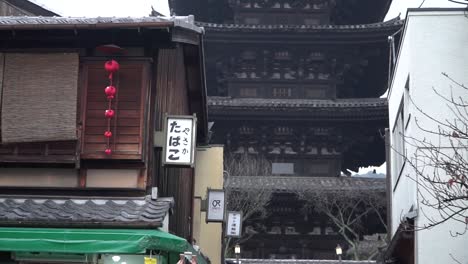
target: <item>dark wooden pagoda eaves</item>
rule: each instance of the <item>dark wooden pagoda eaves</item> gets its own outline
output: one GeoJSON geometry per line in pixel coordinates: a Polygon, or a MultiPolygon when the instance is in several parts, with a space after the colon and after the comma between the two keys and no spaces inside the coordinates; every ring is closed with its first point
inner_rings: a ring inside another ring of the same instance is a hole
{"type": "Polygon", "coordinates": [[[382,178],[344,177],[315,177],[267,176],[232,176],[229,180],[228,185],[230,188],[237,189],[247,189],[264,188],[272,190],[276,192],[283,192],[287,193],[304,190],[312,191],[313,190],[342,191],[370,191],[385,192],[386,188],[386,180],[382,178]]]}
{"type": "Polygon", "coordinates": [[[388,21],[368,24],[335,25],[281,25],[269,25],[261,24],[257,25],[249,24],[223,24],[200,22],[196,22],[196,25],[204,28],[207,32],[216,31],[234,31],[257,32],[281,32],[285,31],[289,32],[293,31],[314,32],[346,32],[355,33],[365,31],[371,32],[375,31],[388,30],[399,28],[403,25],[404,21],[397,18],[395,18],[388,21]]]}
{"type": "Polygon", "coordinates": [[[223,116],[227,115],[232,116],[243,115],[248,114],[252,116],[274,116],[278,118],[282,116],[289,116],[291,113],[296,114],[295,118],[302,118],[305,116],[309,118],[343,118],[386,119],[388,115],[387,111],[388,109],[387,100],[383,98],[366,98],[325,100],[303,99],[275,99],[253,98],[209,97],[208,104],[211,119],[217,120],[217,116],[223,116]]]}

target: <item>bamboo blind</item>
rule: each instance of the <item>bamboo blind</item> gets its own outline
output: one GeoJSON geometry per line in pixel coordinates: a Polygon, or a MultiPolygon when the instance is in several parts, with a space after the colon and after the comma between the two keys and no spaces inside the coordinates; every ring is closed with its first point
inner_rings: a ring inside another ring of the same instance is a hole
{"type": "Polygon", "coordinates": [[[50,141],[73,140],[77,138],[76,132],[77,94],[79,60],[78,53],[45,53],[41,54],[15,53],[6,53],[3,74],[3,90],[1,114],[1,129],[2,143],[33,142],[50,141]]]}

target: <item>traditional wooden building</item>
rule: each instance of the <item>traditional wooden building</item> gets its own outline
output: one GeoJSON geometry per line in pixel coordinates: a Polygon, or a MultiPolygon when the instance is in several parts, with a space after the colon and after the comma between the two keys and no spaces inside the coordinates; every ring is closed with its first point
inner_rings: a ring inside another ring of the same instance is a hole
{"type": "Polygon", "coordinates": [[[192,145],[204,145],[207,141],[207,116],[202,43],[202,29],[194,25],[192,17],[162,18],[114,18],[0,17],[1,133],[0,158],[0,263],[58,262],[115,263],[109,258],[114,254],[127,263],[143,263],[143,255],[158,254],[159,263],[176,263],[180,253],[190,248],[188,243],[192,238],[193,190],[194,169],[162,166],[160,145],[155,142],[155,132],[163,130],[165,114],[197,116],[196,142],[192,145]],[[129,253],[139,259],[130,260],[129,253]]]}
{"type": "MultiPolygon", "coordinates": [[[[380,165],[385,161],[384,131],[388,119],[386,99],[379,98],[387,89],[389,57],[388,37],[400,29],[403,23],[398,19],[382,22],[392,0],[375,1],[371,0],[249,0],[219,1],[201,0],[197,1],[173,0],[172,7],[177,15],[194,14],[206,33],[205,41],[209,114],[210,121],[214,122],[212,141],[225,145],[226,155],[246,154],[266,157],[271,164],[268,175],[246,179],[237,178],[238,188],[257,186],[272,188],[275,194],[271,204],[274,211],[257,234],[243,245],[242,255],[246,257],[263,258],[334,258],[334,247],[341,241],[332,224],[322,220],[314,224],[311,217],[301,213],[301,202],[296,199],[294,187],[299,180],[305,186],[321,189],[329,185],[348,184],[358,192],[378,185],[383,195],[385,191],[383,180],[369,181],[351,178],[344,180],[341,176],[365,166],[380,165]]],[[[362,233],[385,232],[382,227],[374,226],[362,233]]]]}

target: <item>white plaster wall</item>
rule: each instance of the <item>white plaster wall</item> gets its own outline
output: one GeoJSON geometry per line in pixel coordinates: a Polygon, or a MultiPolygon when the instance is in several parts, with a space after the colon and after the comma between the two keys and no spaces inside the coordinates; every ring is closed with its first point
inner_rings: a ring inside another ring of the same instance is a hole
{"type": "MultiPolygon", "coordinates": [[[[418,11],[408,13],[407,28],[400,60],[389,98],[390,120],[390,127],[392,128],[404,88],[403,78],[406,82],[408,70],[410,74],[410,95],[414,103],[408,109],[411,114],[411,120],[405,134],[420,139],[424,138],[436,144],[446,145],[447,142],[440,141],[437,136],[422,132],[415,123],[416,119],[421,126],[427,128],[437,128],[434,122],[417,110],[415,105],[430,116],[441,120],[454,118],[447,105],[432,89],[436,89],[440,94],[449,95],[452,91],[455,97],[463,94],[466,98],[466,92],[462,93],[461,88],[454,85],[440,73],[445,72],[452,78],[464,84],[468,84],[468,21],[463,12],[453,11],[418,11]],[[409,71],[404,65],[409,66],[409,71]]],[[[468,264],[468,234],[454,237],[451,232],[462,230],[463,225],[450,221],[434,228],[416,232],[416,263],[456,263],[451,256],[461,263],[468,264]]],[[[393,194],[393,217],[394,221],[399,217],[398,211],[406,208],[409,204],[409,196],[413,196],[418,186],[402,179],[393,194]]],[[[416,220],[416,226],[422,226],[428,222],[427,217],[438,217],[438,211],[428,209],[418,202],[419,214],[416,220]]],[[[414,174],[406,167],[403,175],[408,174],[415,179],[414,174]]],[[[407,148],[409,158],[417,149],[407,148]]],[[[420,194],[416,199],[421,200],[420,194]]]]}
{"type": "MultiPolygon", "coordinates": [[[[404,92],[404,88],[409,74],[410,66],[410,41],[407,41],[407,36],[411,35],[411,28],[406,28],[396,65],[395,72],[388,98],[389,102],[389,124],[390,132],[393,131],[396,118],[404,92]]],[[[405,175],[407,174],[404,170],[401,177],[398,181],[398,175],[394,175],[394,164],[392,161],[391,166],[391,178],[393,192],[391,194],[392,202],[392,222],[391,231],[393,236],[399,225],[402,220],[403,216],[409,212],[412,205],[416,204],[416,191],[414,182],[405,175]]],[[[392,150],[391,153],[391,161],[395,160],[399,154],[392,150]]],[[[393,138],[391,137],[389,142],[393,145],[393,138]]]]}

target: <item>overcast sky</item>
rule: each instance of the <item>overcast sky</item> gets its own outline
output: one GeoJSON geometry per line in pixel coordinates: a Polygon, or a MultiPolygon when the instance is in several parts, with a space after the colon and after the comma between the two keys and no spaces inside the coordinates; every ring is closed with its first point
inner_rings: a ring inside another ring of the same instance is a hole
{"type": "MultiPolygon", "coordinates": [[[[63,16],[80,17],[84,16],[89,17],[105,16],[126,17],[130,16],[137,17],[148,16],[151,11],[151,5],[159,12],[168,16],[169,10],[167,0],[82,0],[31,0],[31,1],[59,14],[63,16]]],[[[410,7],[419,7],[424,0],[393,0],[393,3],[387,15],[387,20],[396,17],[400,12],[402,19],[406,14],[406,9],[410,7]]],[[[423,7],[455,7],[460,6],[447,0],[425,0],[423,7]]]]}

